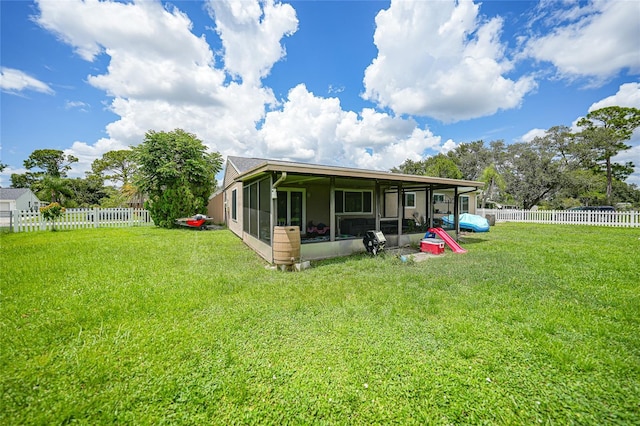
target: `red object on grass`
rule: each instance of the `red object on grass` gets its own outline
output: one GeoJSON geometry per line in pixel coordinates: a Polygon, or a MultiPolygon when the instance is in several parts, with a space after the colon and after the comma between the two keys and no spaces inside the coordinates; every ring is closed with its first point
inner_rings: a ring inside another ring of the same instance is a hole
{"type": "Polygon", "coordinates": [[[444,254],[444,241],[439,239],[433,238],[426,238],[421,240],[420,244],[420,248],[421,252],[425,252],[430,253],[435,255],[444,254]]]}
{"type": "Polygon", "coordinates": [[[455,253],[465,253],[468,251],[461,247],[444,229],[440,228],[429,228],[427,233],[432,233],[436,235],[442,239],[451,249],[455,253]]]}
{"type": "Polygon", "coordinates": [[[206,221],[206,219],[197,219],[199,220],[193,219],[188,219],[186,222],[188,226],[195,227],[201,227],[206,221]]]}

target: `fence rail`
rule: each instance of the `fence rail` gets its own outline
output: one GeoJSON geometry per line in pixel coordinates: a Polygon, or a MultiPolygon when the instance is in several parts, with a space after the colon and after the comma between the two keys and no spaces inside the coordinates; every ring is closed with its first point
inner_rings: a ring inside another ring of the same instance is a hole
{"type": "Polygon", "coordinates": [[[12,211],[8,218],[4,217],[1,220],[0,226],[8,226],[15,232],[28,232],[52,229],[53,228],[61,230],[93,228],[147,226],[153,225],[153,222],[148,211],[143,209],[125,208],[90,208],[86,209],[68,209],[58,218],[53,222],[45,220],[39,211],[12,211]]]}
{"type": "Polygon", "coordinates": [[[600,211],[582,211],[560,210],[541,210],[477,209],[476,214],[486,217],[492,214],[495,218],[496,222],[519,222],[553,224],[573,224],[616,227],[640,227],[640,211],[624,211],[620,212],[600,211]]]}

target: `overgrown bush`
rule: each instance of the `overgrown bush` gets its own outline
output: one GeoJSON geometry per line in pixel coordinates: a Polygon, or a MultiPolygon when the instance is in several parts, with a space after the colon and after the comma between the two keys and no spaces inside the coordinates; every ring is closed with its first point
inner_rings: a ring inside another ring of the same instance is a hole
{"type": "Polygon", "coordinates": [[[156,226],[168,228],[175,226],[175,219],[204,212],[210,195],[216,187],[215,175],[222,169],[222,159],[218,152],[208,153],[207,148],[196,136],[179,129],[169,132],[147,131],[144,142],[132,149],[139,167],[135,176],[135,183],[140,192],[147,194],[148,200],[145,204],[156,226]]]}

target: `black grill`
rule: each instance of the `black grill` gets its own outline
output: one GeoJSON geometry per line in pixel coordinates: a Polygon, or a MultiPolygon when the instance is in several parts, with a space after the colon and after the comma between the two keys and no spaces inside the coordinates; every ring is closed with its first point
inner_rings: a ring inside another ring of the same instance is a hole
{"type": "Polygon", "coordinates": [[[386,239],[381,231],[375,231],[371,230],[367,231],[363,239],[363,243],[368,253],[375,255],[384,249],[386,243],[386,239]]]}

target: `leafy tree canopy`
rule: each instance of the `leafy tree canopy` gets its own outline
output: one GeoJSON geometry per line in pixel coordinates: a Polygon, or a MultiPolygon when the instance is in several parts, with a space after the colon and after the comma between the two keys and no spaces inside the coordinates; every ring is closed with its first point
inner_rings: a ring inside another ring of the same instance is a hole
{"type": "Polygon", "coordinates": [[[439,154],[417,162],[408,159],[402,164],[396,168],[392,168],[391,171],[395,173],[399,173],[419,175],[458,179],[462,179],[462,174],[454,161],[443,154],[439,154]]]}
{"type": "Polygon", "coordinates": [[[46,175],[56,178],[66,177],[68,172],[71,168],[71,164],[77,162],[78,158],[72,155],[65,155],[63,151],[52,149],[40,149],[32,152],[32,153],[24,162],[24,167],[29,170],[36,169],[41,169],[41,171],[32,172],[37,176],[46,175]]]}
{"type": "MultiPolygon", "coordinates": [[[[554,126],[547,130],[544,135],[529,142],[516,143],[508,145],[502,140],[490,141],[488,146],[481,140],[460,144],[445,155],[455,163],[465,179],[485,182],[481,200],[483,204],[489,200],[507,204],[515,204],[527,208],[538,205],[556,208],[565,208],[583,204],[589,205],[610,204],[625,202],[639,206],[640,190],[634,185],[625,184],[624,180],[633,172],[633,163],[618,164],[611,161],[612,157],[629,148],[625,143],[640,125],[640,110],[634,108],[608,107],[591,112],[579,122],[582,131],[574,134],[568,126],[554,126]]],[[[438,160],[437,156],[423,161],[407,161],[390,171],[424,175],[441,175],[428,167],[438,160]]]]}
{"type": "Polygon", "coordinates": [[[554,195],[561,183],[562,175],[558,162],[554,159],[556,152],[547,149],[535,140],[531,143],[520,143],[509,145],[507,149],[507,156],[509,160],[509,166],[505,168],[504,178],[506,183],[506,191],[519,201],[523,209],[529,209],[547,197],[554,195]]]}
{"type": "Polygon", "coordinates": [[[493,162],[490,150],[484,146],[484,141],[480,140],[468,143],[462,143],[453,150],[447,153],[448,158],[455,162],[461,172],[464,179],[473,180],[477,180],[485,167],[493,162]]]}
{"type": "Polygon", "coordinates": [[[498,194],[506,189],[506,184],[502,176],[498,171],[494,163],[484,168],[479,180],[485,183],[481,196],[481,205],[485,206],[487,201],[497,199],[498,194]]]}
{"type": "Polygon", "coordinates": [[[633,166],[631,162],[621,165],[617,165],[610,160],[620,152],[631,148],[624,142],[630,139],[634,130],[640,126],[640,110],[636,108],[613,106],[591,111],[588,115],[577,122],[583,130],[575,135],[574,153],[582,162],[585,166],[605,173],[607,181],[606,193],[607,200],[611,201],[612,189],[612,183],[615,177],[627,176],[632,172],[633,166]]]}
{"type": "Polygon", "coordinates": [[[35,180],[33,177],[27,174],[20,174],[14,173],[10,175],[11,185],[12,188],[30,188],[35,180]]]}
{"type": "Polygon", "coordinates": [[[136,165],[134,155],[134,151],[130,150],[117,150],[107,152],[100,158],[93,161],[92,166],[92,173],[104,179],[119,182],[124,186],[129,184],[136,169],[136,165]]]}
{"type": "Polygon", "coordinates": [[[39,199],[49,201],[53,203],[65,204],[65,200],[71,200],[74,196],[74,192],[71,183],[71,179],[57,177],[46,175],[39,181],[32,185],[32,190],[35,189],[39,199]]]}
{"type": "Polygon", "coordinates": [[[182,217],[205,212],[208,198],[214,190],[216,185],[215,175],[222,169],[222,159],[219,153],[207,153],[207,148],[196,136],[179,129],[168,132],[148,131],[142,144],[133,148],[135,161],[139,165],[134,177],[134,183],[140,190],[148,195],[148,200],[145,204],[156,225],[169,228],[174,226],[175,219],[182,217]]]}

